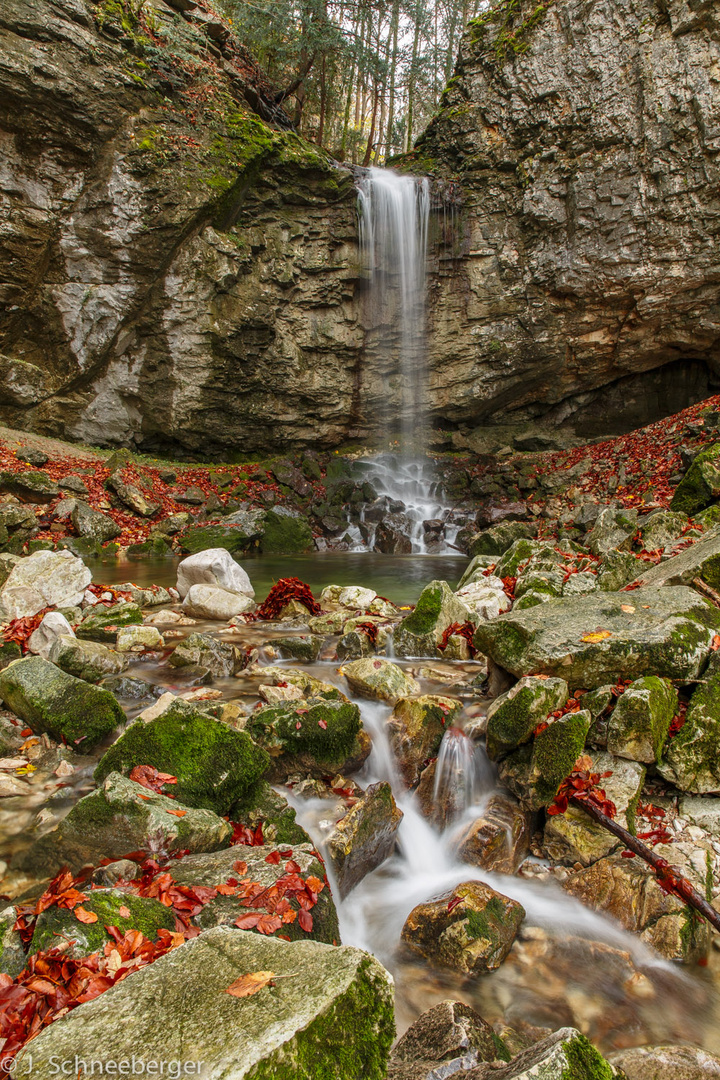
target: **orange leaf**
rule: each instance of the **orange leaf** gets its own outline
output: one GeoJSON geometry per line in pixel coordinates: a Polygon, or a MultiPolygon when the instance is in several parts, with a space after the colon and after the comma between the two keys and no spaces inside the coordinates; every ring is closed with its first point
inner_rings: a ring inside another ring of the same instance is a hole
{"type": "Polygon", "coordinates": [[[720,650],[720,635],[716,634],[713,638],[711,645],[711,649],[714,651],[720,650]]]}
{"type": "Polygon", "coordinates": [[[596,643],[600,642],[612,636],[612,632],[605,630],[601,630],[584,635],[581,639],[583,642],[596,643]]]}
{"type": "Polygon", "coordinates": [[[188,811],[183,810],[169,809],[166,808],[166,813],[167,813],[180,818],[184,817],[188,811]]]}
{"type": "Polygon", "coordinates": [[[632,613],[636,610],[634,606],[629,604],[621,604],[621,611],[628,613],[632,613]]]}
{"type": "Polygon", "coordinates": [[[236,997],[241,998],[252,996],[270,984],[275,977],[275,973],[271,971],[258,971],[241,976],[227,988],[226,993],[236,997]]]}
{"type": "Polygon", "coordinates": [[[126,919],[131,917],[131,913],[130,909],[123,905],[118,909],[119,916],[126,919]]]}
{"type": "Polygon", "coordinates": [[[81,906],[79,906],[74,909],[74,913],[79,922],[86,924],[92,924],[98,922],[98,916],[97,914],[86,909],[81,906]]]}

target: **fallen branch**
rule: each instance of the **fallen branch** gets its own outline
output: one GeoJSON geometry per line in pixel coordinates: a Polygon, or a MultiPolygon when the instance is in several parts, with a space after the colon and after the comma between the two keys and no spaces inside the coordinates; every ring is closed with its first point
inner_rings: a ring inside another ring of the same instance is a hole
{"type": "Polygon", "coordinates": [[[720,608],[720,594],[706,583],[700,577],[695,577],[692,581],[692,585],[699,591],[709,598],[714,605],[720,608]]]}
{"type": "Polygon", "coordinates": [[[665,892],[673,894],[694,909],[720,933],[720,914],[692,885],[681,873],[634,836],[625,828],[602,811],[591,794],[580,793],[569,797],[568,802],[582,810],[604,828],[622,840],[626,848],[645,861],[652,868],[661,887],[665,892]]]}

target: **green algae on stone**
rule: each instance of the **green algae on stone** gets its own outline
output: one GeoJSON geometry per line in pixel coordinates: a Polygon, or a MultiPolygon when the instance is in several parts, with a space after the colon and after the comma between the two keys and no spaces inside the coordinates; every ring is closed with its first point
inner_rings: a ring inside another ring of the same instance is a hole
{"type": "Polygon", "coordinates": [[[177,645],[168,660],[169,665],[176,668],[197,667],[204,668],[218,678],[233,675],[241,663],[236,647],[231,644],[217,639],[208,634],[192,633],[177,645]]]}
{"type": "Polygon", "coordinates": [[[525,743],[502,760],[500,767],[500,777],[504,785],[517,797],[524,809],[537,810],[547,806],[552,802],[562,781],[572,770],[576,760],[582,754],[591,721],[590,712],[580,711],[568,714],[553,721],[535,737],[532,743],[525,743]]]}
{"type": "Polygon", "coordinates": [[[620,697],[609,720],[607,745],[609,750],[617,756],[645,763],[659,763],[672,721],[677,708],[678,694],[670,681],[656,676],[645,676],[631,683],[620,697]]]}
{"type": "Polygon", "coordinates": [[[670,510],[691,516],[706,508],[720,497],[720,444],[715,443],[700,451],[690,466],[685,476],[678,485],[670,503],[670,510]]]}
{"type": "Polygon", "coordinates": [[[262,780],[255,785],[232,808],[229,815],[231,820],[245,825],[254,830],[261,824],[266,843],[291,844],[311,843],[311,838],[301,825],[297,823],[295,811],[281,794],[275,791],[267,781],[262,780]]]}
{"type": "Polygon", "coordinates": [[[720,629],[720,612],[693,590],[685,587],[662,587],[615,593],[596,592],[585,596],[551,600],[540,607],[509,612],[475,628],[474,643],[479,652],[518,677],[530,674],[558,675],[567,681],[571,689],[594,689],[622,678],[634,679],[650,674],[691,682],[702,672],[710,655],[713,638],[720,629]]]}
{"type": "Polygon", "coordinates": [[[18,660],[0,672],[0,696],[5,704],[37,734],[47,733],[58,741],[64,740],[80,753],[89,753],[118,726],[125,723],[126,717],[120,705],[110,692],[67,674],[54,664],[37,656],[18,660]]]}
{"type": "Polygon", "coordinates": [[[700,683],[690,699],[683,727],[666,745],[663,759],[659,764],[658,769],[662,776],[684,791],[696,794],[720,794],[720,673],[709,672],[704,682],[700,683]]]}
{"type": "Polygon", "coordinates": [[[457,598],[444,580],[434,580],[423,589],[415,608],[396,628],[393,635],[394,650],[398,656],[436,657],[443,654],[438,650],[438,645],[448,627],[455,623],[465,623],[469,618],[469,612],[461,600],[457,598]]]}
{"type": "Polygon", "coordinates": [[[97,605],[85,616],[80,624],[76,629],[76,634],[78,638],[103,642],[115,642],[118,628],[130,625],[137,625],[143,623],[142,611],[137,604],[129,602],[121,602],[108,607],[97,605]]]}
{"type": "Polygon", "coordinates": [[[127,666],[128,660],[123,654],[98,642],[80,639],[68,634],[57,637],[51,646],[48,659],[69,675],[96,684],[107,677],[119,675],[127,666]]]}
{"type": "Polygon", "coordinates": [[[221,525],[196,525],[186,529],[177,537],[182,552],[188,554],[195,554],[209,549],[222,548],[232,553],[244,553],[256,547],[260,533],[247,534],[241,526],[221,525]]]}
{"type": "Polygon", "coordinates": [[[129,890],[117,889],[89,889],[86,898],[82,900],[82,908],[97,915],[97,921],[93,923],[81,923],[71,909],[52,906],[43,911],[38,917],[28,951],[30,955],[69,942],[74,943],[68,948],[67,955],[75,957],[86,956],[103,948],[106,942],[112,940],[105,927],[116,927],[122,934],[131,929],[139,930],[149,940],[155,940],[159,928],[174,931],[176,927],[174,913],[157,899],[138,896],[129,890]],[[128,909],[129,915],[121,914],[121,908],[128,909]]]}
{"type": "Polygon", "coordinates": [[[469,554],[473,557],[484,555],[501,555],[514,547],[516,543],[526,540],[536,535],[538,527],[520,522],[503,522],[480,532],[470,543],[469,554]]]}
{"type": "Polygon", "coordinates": [[[101,858],[120,859],[132,852],[162,849],[168,853],[183,851],[212,851],[228,846],[232,836],[232,826],[210,810],[185,807],[177,801],[151,791],[115,772],[108,775],[101,787],[80,799],[58,825],[13,859],[13,866],[37,874],[53,875],[66,864],[74,874],[87,864],[96,865],[101,858]]]}
{"type": "Polygon", "coordinates": [[[568,698],[568,684],[561,678],[539,679],[531,676],[522,679],[508,691],[494,700],[487,710],[487,753],[494,760],[530,739],[533,731],[549,714],[564,705],[568,698]]]}
{"type": "MultiPolygon", "coordinates": [[[[43,1030],[33,1042],[32,1070],[35,1080],[51,1080],[54,1060],[71,1060],[75,1057],[117,1061],[132,1060],[133,1055],[147,1061],[203,1061],[203,1076],[215,1080],[227,1075],[228,1062],[239,1062],[234,1075],[265,1080],[385,1080],[387,1060],[394,1037],[392,978],[372,956],[351,947],[334,947],[314,941],[285,942],[229,927],[217,927],[186,943],[43,1030]],[[268,969],[279,975],[275,987],[242,1000],[226,993],[227,988],[243,974],[268,969]]],[[[21,1072],[28,1067],[27,1052],[21,1052],[16,1062],[21,1072]]]]}
{"type": "Polygon", "coordinates": [[[138,720],[131,724],[101,759],[95,771],[95,779],[99,784],[112,772],[130,773],[136,765],[150,765],[177,778],[177,784],[167,788],[184,805],[212,810],[223,816],[261,779],[271,761],[266,751],[257,745],[246,731],[235,730],[221,721],[208,717],[188,703],[178,700],[153,721],[138,720]]]}
{"type": "Polygon", "coordinates": [[[643,568],[645,564],[639,562],[637,558],[632,552],[624,551],[611,551],[605,555],[599,567],[597,578],[598,588],[605,592],[618,592],[637,577],[639,569],[643,568]]]}
{"type": "Polygon", "coordinates": [[[358,706],[350,702],[311,697],[302,701],[267,706],[252,713],[247,724],[247,732],[272,754],[308,752],[319,761],[334,761],[350,754],[361,728],[360,712],[358,706]]]}
{"type": "Polygon", "coordinates": [[[402,940],[414,951],[427,958],[465,974],[479,974],[497,969],[507,956],[525,915],[525,911],[519,903],[499,893],[480,881],[469,881],[458,885],[447,895],[417,905],[408,916],[402,930],[402,940]]]}
{"type": "Polygon", "coordinates": [[[292,514],[280,507],[276,508],[267,512],[264,518],[264,530],[261,543],[263,553],[291,554],[302,554],[313,549],[314,543],[312,530],[308,521],[304,516],[297,514],[292,514]]]}

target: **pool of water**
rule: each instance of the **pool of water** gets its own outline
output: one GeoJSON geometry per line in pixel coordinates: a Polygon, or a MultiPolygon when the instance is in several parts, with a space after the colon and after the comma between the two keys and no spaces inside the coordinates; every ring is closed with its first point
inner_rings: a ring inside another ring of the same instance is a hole
{"type": "MultiPolygon", "coordinates": [[[[306,582],[316,595],[328,584],[359,585],[373,589],[379,594],[398,604],[414,603],[425,585],[435,578],[445,580],[454,588],[469,562],[466,556],[453,554],[392,556],[375,553],[337,553],[300,555],[261,555],[242,558],[241,563],[248,573],[259,599],[263,599],[274,583],[282,577],[295,576],[306,582]]],[[[97,583],[114,584],[131,581],[140,586],[154,584],[167,587],[175,584],[178,558],[127,560],[88,562],[97,583]]]]}

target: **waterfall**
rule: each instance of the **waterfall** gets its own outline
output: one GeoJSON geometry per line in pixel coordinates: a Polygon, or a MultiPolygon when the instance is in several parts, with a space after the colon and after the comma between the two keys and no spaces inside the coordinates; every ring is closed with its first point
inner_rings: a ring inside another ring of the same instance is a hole
{"type": "Polygon", "coordinates": [[[402,175],[387,169],[371,168],[363,171],[358,182],[358,204],[361,254],[370,280],[369,311],[369,331],[381,358],[398,378],[398,417],[390,417],[388,409],[392,397],[387,378],[385,384],[385,426],[390,436],[399,436],[402,449],[422,448],[426,410],[426,374],[425,279],[430,197],[430,188],[428,179],[402,175]]]}

